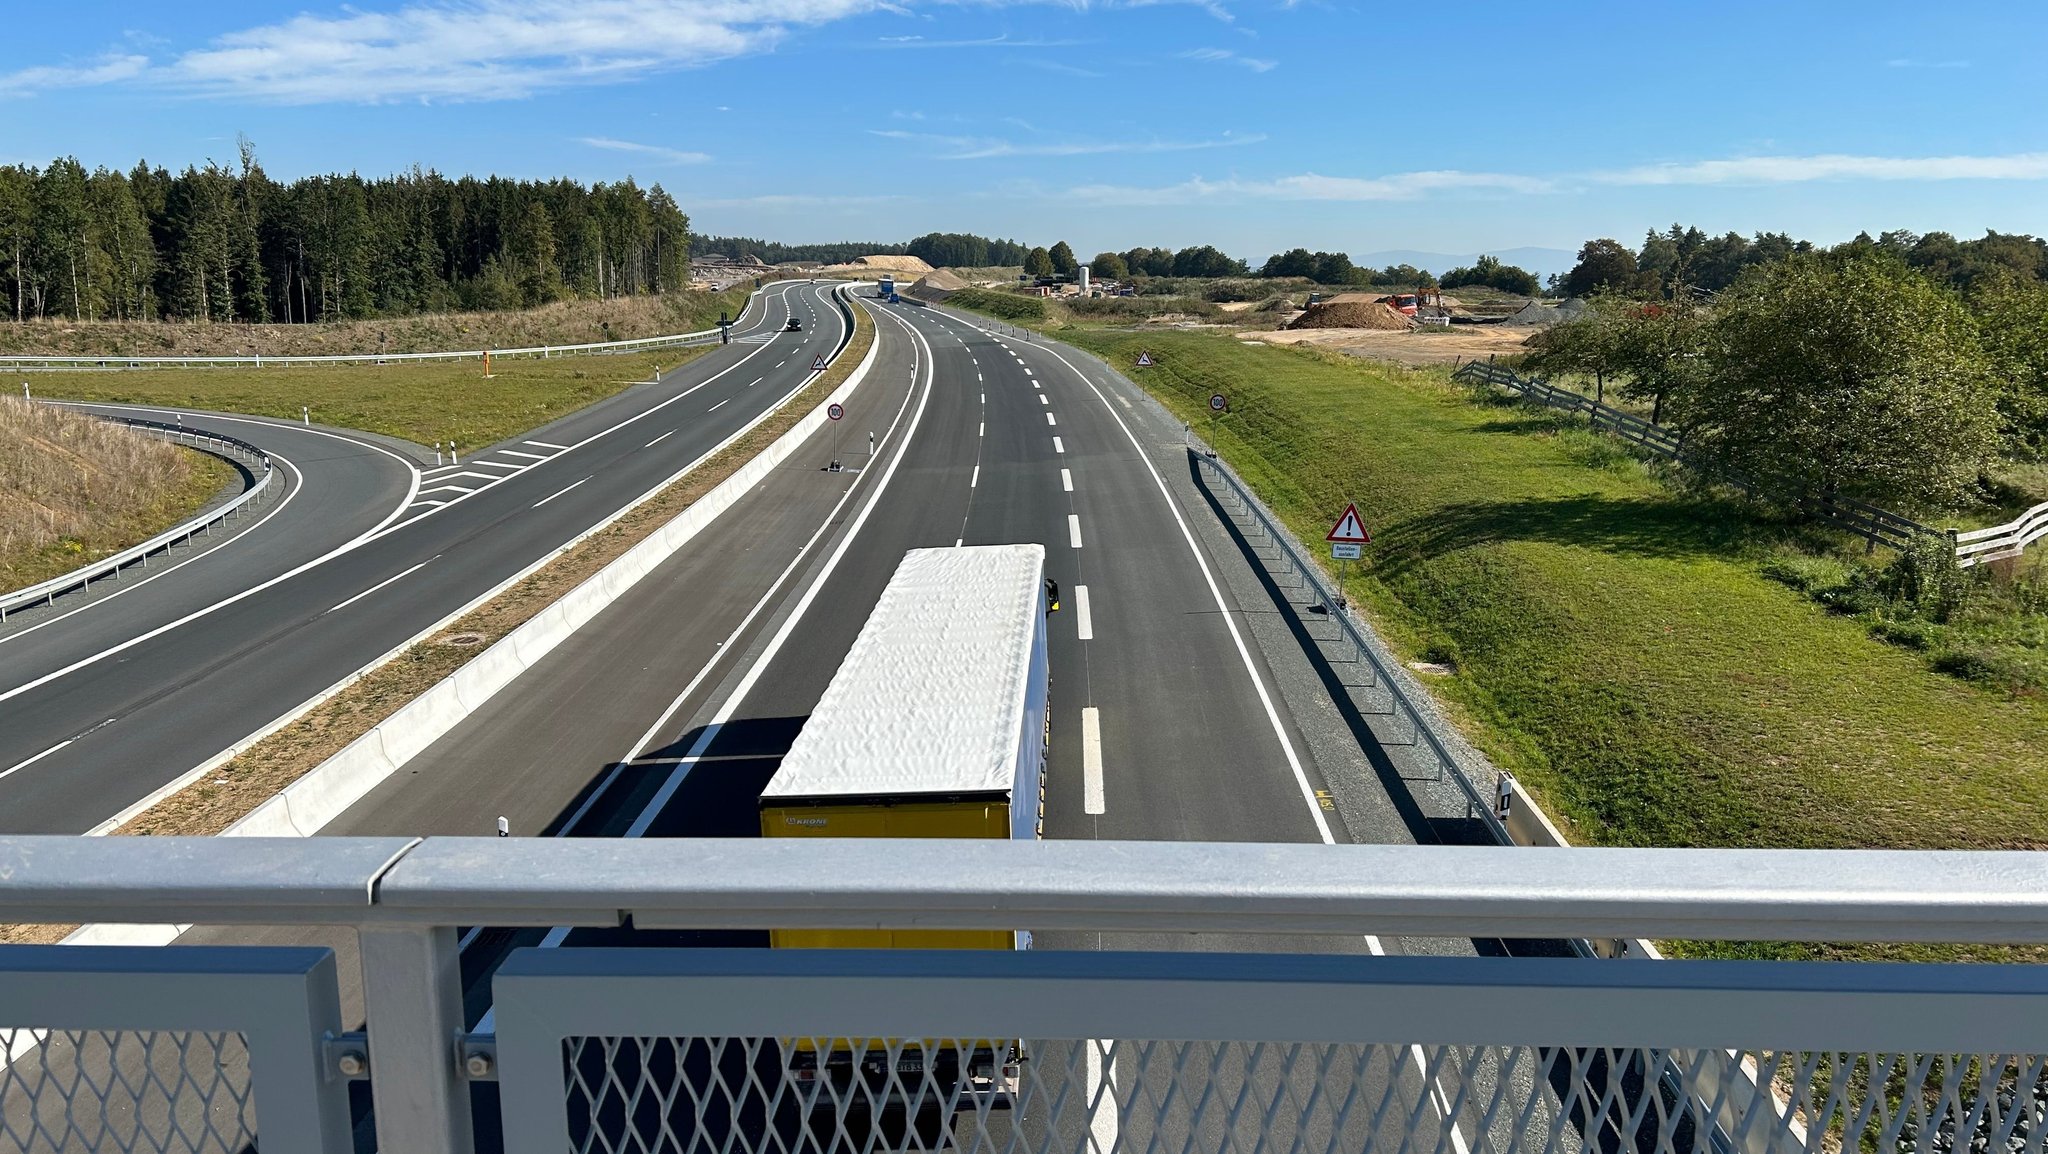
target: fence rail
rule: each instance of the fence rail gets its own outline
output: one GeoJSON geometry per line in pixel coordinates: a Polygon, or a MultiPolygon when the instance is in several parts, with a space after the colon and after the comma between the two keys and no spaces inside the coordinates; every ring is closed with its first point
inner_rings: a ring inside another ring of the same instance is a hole
{"type": "Polygon", "coordinates": [[[1954,534],[1959,562],[1965,567],[2019,555],[2030,545],[2048,536],[2048,502],[2032,507],[2012,522],[1993,527],[1954,534]]]}
{"type": "Polygon", "coordinates": [[[2048,943],[2048,859],[2033,853],[1583,849],[842,839],[104,839],[0,837],[0,923],[127,921],[354,928],[361,942],[365,1030],[342,1029],[334,959],[323,949],[221,945],[175,949],[0,946],[0,1148],[222,1151],[261,1148],[339,1154],[349,1150],[348,1082],[366,1079],[380,1149],[465,1154],[473,1147],[470,1081],[499,1080],[494,1126],[508,1151],[637,1150],[781,1154],[951,1148],[977,1154],[1221,1154],[1233,1150],[1710,1154],[1815,1154],[1830,1149],[2041,1151],[2048,1128],[2048,976],[2043,967],[1643,961],[1289,953],[1289,935],[1544,938],[1616,935],[1722,939],[2048,943]],[[497,1033],[465,1033],[456,927],[622,927],[645,929],[960,929],[1281,935],[1256,952],[1171,953],[621,949],[517,949],[490,979],[497,1033]]]}
{"type": "MultiPolygon", "coordinates": [[[[323,364],[379,364],[427,361],[478,360],[488,356],[497,358],[538,357],[580,353],[612,354],[716,342],[722,338],[723,327],[697,332],[613,341],[561,344],[512,348],[408,353],[367,353],[272,356],[59,356],[0,354],[0,370],[104,369],[109,370],[151,367],[253,367],[323,364]]],[[[766,290],[755,289],[733,322],[736,326],[766,290]]]]}
{"type": "Polygon", "coordinates": [[[255,444],[228,435],[194,429],[177,424],[126,417],[101,417],[143,433],[244,461],[253,469],[261,467],[252,484],[237,496],[139,544],[36,585],[0,595],[0,622],[10,613],[38,603],[50,604],[58,594],[77,589],[138,562],[146,567],[149,556],[163,552],[241,514],[264,497],[276,482],[276,471],[267,452],[255,444]]]}
{"type": "MultiPolygon", "coordinates": [[[[1665,459],[1687,464],[1683,437],[1665,428],[1539,378],[1524,378],[1506,366],[1473,360],[1454,371],[1454,379],[1484,385],[1506,388],[1548,407],[1587,415],[1594,428],[1612,432],[1665,459]]],[[[1943,538],[1943,532],[1880,507],[1845,497],[1807,497],[1798,498],[1800,507],[1875,545],[1903,548],[1928,537],[1943,538]]],[[[1723,474],[1718,478],[1753,496],[1762,490],[1745,478],[1723,474]]],[[[2048,534],[2048,504],[2028,514],[2042,514],[2030,541],[2048,534]]],[[[1959,552],[1959,561],[1966,567],[1990,558],[1959,552]]]]}

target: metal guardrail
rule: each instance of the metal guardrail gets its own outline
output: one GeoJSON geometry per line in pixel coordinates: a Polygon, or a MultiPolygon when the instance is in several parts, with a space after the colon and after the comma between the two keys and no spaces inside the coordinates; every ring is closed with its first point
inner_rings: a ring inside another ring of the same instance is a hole
{"type": "MultiPolygon", "coordinates": [[[[711,343],[722,339],[723,327],[698,332],[622,340],[511,348],[411,353],[370,353],[276,356],[203,356],[181,357],[139,356],[57,356],[0,354],[0,370],[60,369],[108,369],[155,367],[260,367],[302,364],[378,364],[441,360],[474,360],[486,357],[551,357],[558,354],[594,353],[607,355],[649,349],[711,343]]],[[[765,293],[765,287],[751,293],[733,324],[737,324],[765,293]]]]}
{"type": "Polygon", "coordinates": [[[1390,700],[1391,711],[1407,720],[1416,745],[1431,761],[1438,781],[1450,780],[1466,801],[1468,819],[1480,820],[1497,845],[1513,845],[1513,840],[1495,811],[1495,788],[1474,782],[1436,730],[1436,712],[1419,710],[1404,688],[1402,678],[1393,673],[1377,647],[1368,642],[1365,631],[1352,612],[1342,591],[1335,588],[1319,564],[1308,558],[1292,534],[1237,475],[1191,433],[1187,433],[1191,455],[1204,475],[1213,475],[1222,481],[1229,496],[1250,516],[1256,528],[1278,548],[1290,567],[1302,576],[1342,634],[1369,665],[1374,679],[1367,688],[1381,688],[1390,700]]]}
{"type": "Polygon", "coordinates": [[[1707,1151],[1719,1134],[1744,1151],[2042,1149],[2048,1122],[2048,968],[2020,966],[1599,961],[1358,954],[596,949],[517,950],[491,980],[498,1032],[465,1034],[456,927],[895,928],[1283,935],[1425,937],[1651,936],[1711,939],[2048,943],[2048,857],[2020,852],[1663,851],[1230,844],[823,839],[0,838],[0,922],[152,921],[353,927],[361,942],[366,1030],[339,1030],[333,961],[322,951],[227,946],[152,948],[0,947],[0,1148],[234,1151],[253,1128],[266,1148],[342,1154],[350,1138],[334,1114],[350,1080],[367,1078],[380,1149],[463,1153],[473,1148],[470,1081],[497,1079],[505,1150],[862,1151],[886,1149],[1181,1154],[1253,1149],[1604,1152],[1707,1151]],[[805,1052],[876,1059],[839,1072],[801,1074],[805,1052]],[[1731,1062],[1773,1092],[1728,1095],[1731,1062]],[[1004,1056],[956,1078],[961,1055],[999,1045],[1004,1056]]]}
{"type": "MultiPolygon", "coordinates": [[[[1595,429],[1612,432],[1656,455],[1682,463],[1686,462],[1684,439],[1665,428],[1572,391],[1553,386],[1541,378],[1524,378],[1509,368],[1489,362],[1472,361],[1456,369],[1452,378],[1467,382],[1507,388],[1548,407],[1587,415],[1595,429]]],[[[1849,497],[1800,497],[1800,506],[1871,543],[1903,548],[1922,538],[1944,536],[1940,531],[1882,508],[1849,497]]],[[[1752,496],[1762,491],[1748,479],[1724,473],[1718,478],[1752,496]]],[[[2043,518],[2043,531],[2048,533],[2048,518],[2043,518]]]]}
{"type": "Polygon", "coordinates": [[[53,603],[56,595],[80,588],[138,562],[146,567],[149,556],[169,549],[232,518],[262,499],[276,480],[276,470],[266,450],[233,436],[187,428],[179,424],[116,416],[102,416],[106,420],[122,424],[141,432],[193,447],[202,447],[223,456],[238,457],[262,469],[253,484],[233,499],[141,543],[57,577],[0,596],[0,622],[10,613],[37,603],[53,603]]]}

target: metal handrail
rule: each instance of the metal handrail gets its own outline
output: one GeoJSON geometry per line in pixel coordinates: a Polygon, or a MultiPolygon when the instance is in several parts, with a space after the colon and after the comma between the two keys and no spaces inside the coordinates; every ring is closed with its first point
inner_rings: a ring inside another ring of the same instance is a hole
{"type": "Polygon", "coordinates": [[[164,435],[182,442],[187,439],[223,446],[255,459],[263,468],[253,484],[235,498],[132,547],[40,583],[0,595],[0,621],[4,621],[7,614],[36,603],[53,603],[56,595],[89,585],[92,581],[165,549],[233,516],[267,492],[275,477],[275,469],[267,452],[257,445],[228,435],[195,430],[168,423],[116,416],[100,418],[123,424],[142,432],[164,435]]]}
{"type": "MultiPolygon", "coordinates": [[[[0,368],[17,369],[44,366],[115,368],[126,366],[242,366],[260,368],[269,365],[363,363],[383,364],[387,362],[479,359],[487,355],[496,357],[547,356],[558,353],[613,353],[639,349],[705,343],[721,338],[723,327],[698,332],[613,341],[511,348],[411,353],[367,353],[275,356],[204,356],[182,357],[122,356],[57,356],[0,354],[0,368]]],[[[734,324],[738,323],[766,291],[765,287],[752,292],[734,324]]]]}
{"type": "Polygon", "coordinates": [[[643,928],[1034,928],[1527,938],[1606,936],[1731,940],[2048,943],[2048,855],[2018,851],[1885,851],[1581,848],[906,839],[99,838],[0,836],[0,923],[149,922],[258,925],[457,926],[637,926],[643,928]]]}

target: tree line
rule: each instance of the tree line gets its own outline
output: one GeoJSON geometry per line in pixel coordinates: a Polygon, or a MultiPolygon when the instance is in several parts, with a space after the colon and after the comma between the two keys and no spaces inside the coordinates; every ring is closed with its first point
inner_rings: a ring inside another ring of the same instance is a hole
{"type": "Polygon", "coordinates": [[[693,235],[690,239],[690,256],[722,255],[737,260],[751,258],[770,265],[792,262],[816,262],[826,264],[843,264],[861,256],[874,255],[903,255],[909,250],[902,242],[837,242],[817,244],[785,244],[753,238],[693,235]]]}
{"type": "Polygon", "coordinates": [[[688,284],[688,217],[659,184],[643,189],[630,178],[613,184],[448,177],[421,168],[379,179],[333,174],[280,183],[268,177],[245,140],[236,165],[212,163],[175,173],[142,162],[126,173],[63,157],[42,168],[0,165],[0,288],[12,320],[44,318],[294,323],[456,310],[524,307],[566,297],[601,298],[670,291],[688,284]]]}
{"type": "MultiPolygon", "coordinates": [[[[1852,243],[1824,253],[1809,246],[1745,268],[1707,301],[1682,293],[1676,301],[1596,291],[1586,311],[1539,334],[1529,364],[1539,372],[1582,374],[1600,399],[1610,389],[1651,406],[1651,420],[1676,428],[1705,476],[1737,475],[1790,494],[1851,497],[1915,509],[1950,509],[1995,496],[2000,463],[2048,457],[2048,284],[2022,267],[1994,267],[1964,279],[1910,260],[1911,246],[1852,243]]],[[[1648,296],[1650,281],[1632,279],[1630,286],[1648,296]]]]}
{"type": "MultiPolygon", "coordinates": [[[[1781,233],[1757,233],[1747,238],[1733,231],[1716,237],[1675,223],[1667,230],[1649,230],[1640,248],[1632,248],[1611,237],[1589,240],[1578,252],[1576,265],[1552,285],[1562,295],[1583,297],[1603,292],[1648,298],[1675,299],[1681,295],[1710,295],[1731,288],[1746,270],[1819,250],[1813,243],[1781,233]]],[[[1984,237],[1963,241],[1946,232],[1917,233],[1896,229],[1873,237],[1867,232],[1825,251],[1841,256],[1880,255],[1961,291],[1983,282],[2012,276],[2037,281],[2048,277],[2048,242],[2028,235],[1987,232],[1984,237]]]]}

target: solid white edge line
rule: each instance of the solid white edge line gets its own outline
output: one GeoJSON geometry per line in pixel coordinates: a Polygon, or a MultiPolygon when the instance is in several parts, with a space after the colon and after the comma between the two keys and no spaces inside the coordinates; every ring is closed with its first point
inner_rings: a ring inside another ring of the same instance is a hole
{"type": "Polygon", "coordinates": [[[332,613],[349,606],[377,592],[424,567],[434,559],[430,557],[428,561],[424,561],[373,586],[355,595],[325,611],[325,613],[332,613]]]}
{"type": "Polygon", "coordinates": [[[0,772],[0,781],[74,743],[77,738],[68,738],[28,758],[5,770],[0,772]]]}
{"type": "Polygon", "coordinates": [[[1071,513],[1068,517],[1070,541],[1071,548],[1078,549],[1083,548],[1079,516],[1071,513]]]}
{"type": "Polygon", "coordinates": [[[1103,815],[1106,811],[1104,787],[1099,709],[1095,707],[1086,707],[1081,710],[1084,786],[1084,811],[1090,815],[1103,815]]]}
{"type": "Polygon", "coordinates": [[[1073,587],[1077,622],[1077,639],[1084,641],[1092,640],[1093,636],[1091,601],[1087,585],[1078,584],[1073,587]]]}
{"type": "Polygon", "coordinates": [[[594,474],[573,483],[535,503],[531,508],[538,508],[569,492],[594,478],[594,474]]]}
{"type": "MultiPolygon", "coordinates": [[[[921,360],[926,383],[902,442],[864,504],[816,576],[782,624],[684,756],[690,758],[700,757],[723,726],[734,714],[792,634],[855,540],[894,476],[921,421],[931,393],[932,363],[929,347],[914,327],[894,317],[927,352],[921,360]]],[[[685,772],[682,768],[672,772],[628,829],[625,837],[641,837],[680,786],[685,772]]]]}

